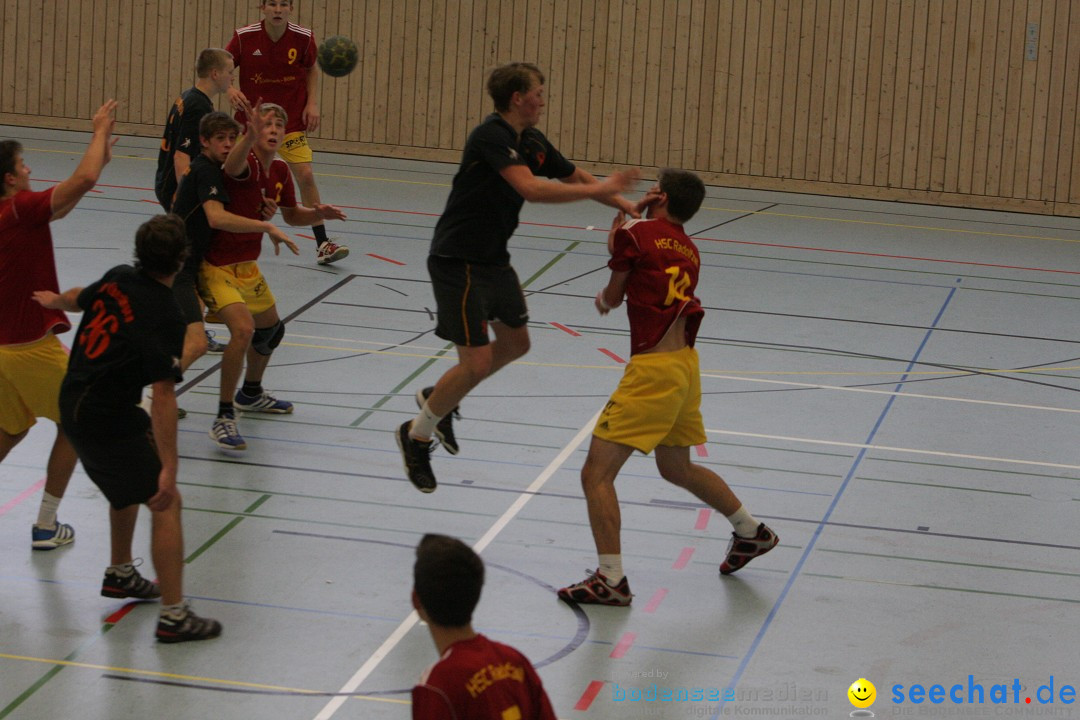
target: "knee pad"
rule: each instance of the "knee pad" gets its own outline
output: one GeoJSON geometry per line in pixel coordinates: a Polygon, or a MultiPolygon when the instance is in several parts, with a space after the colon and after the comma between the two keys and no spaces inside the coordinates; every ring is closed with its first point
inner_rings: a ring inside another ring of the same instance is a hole
{"type": "Polygon", "coordinates": [[[271,355],[273,351],[280,343],[284,337],[285,327],[285,323],[279,320],[275,325],[267,328],[258,328],[254,330],[251,345],[254,350],[260,354],[266,356],[271,355]]]}

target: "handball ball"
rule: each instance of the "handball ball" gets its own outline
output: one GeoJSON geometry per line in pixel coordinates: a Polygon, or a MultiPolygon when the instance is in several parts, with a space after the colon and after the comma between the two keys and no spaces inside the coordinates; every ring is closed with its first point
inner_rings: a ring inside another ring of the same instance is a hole
{"type": "Polygon", "coordinates": [[[342,77],[348,74],[356,67],[359,57],[357,44],[345,36],[337,35],[326,38],[318,47],[317,62],[324,73],[332,77],[342,77]]]}

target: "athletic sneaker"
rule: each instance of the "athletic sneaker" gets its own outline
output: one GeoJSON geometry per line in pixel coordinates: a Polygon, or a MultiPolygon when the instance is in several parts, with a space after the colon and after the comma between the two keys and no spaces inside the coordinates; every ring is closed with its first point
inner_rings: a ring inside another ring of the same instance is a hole
{"type": "Polygon", "coordinates": [[[149,600],[160,598],[161,594],[159,586],[156,582],[149,581],[134,568],[131,575],[125,577],[118,574],[110,568],[106,568],[101,590],[101,596],[113,598],[132,598],[149,600]]]}
{"type": "Polygon", "coordinates": [[[231,418],[220,418],[216,418],[209,433],[210,438],[216,443],[219,448],[226,450],[246,450],[246,442],[239,432],[235,419],[231,418]]]}
{"type": "Polygon", "coordinates": [[[216,333],[212,330],[206,330],[205,333],[207,340],[207,352],[210,354],[223,354],[227,344],[216,341],[215,337],[216,333]]]}
{"type": "Polygon", "coordinates": [[[53,529],[42,528],[36,524],[32,526],[32,549],[37,550],[51,550],[74,542],[75,534],[72,525],[57,522],[53,529]]]}
{"type": "Polygon", "coordinates": [[[423,442],[410,437],[409,432],[411,421],[406,421],[399,428],[395,436],[402,455],[405,470],[408,478],[421,492],[430,493],[435,491],[437,483],[430,464],[430,455],[434,446],[432,441],[423,442]]]}
{"type": "Polygon", "coordinates": [[[222,633],[222,625],[215,620],[198,616],[186,605],[183,614],[180,618],[173,618],[165,614],[160,614],[156,632],[157,641],[164,643],[175,643],[216,638],[222,633]]]}
{"type": "Polygon", "coordinates": [[[615,606],[630,606],[633,596],[628,584],[628,580],[625,576],[616,586],[612,586],[604,575],[598,569],[581,582],[557,590],[558,597],[564,601],[582,604],[597,604],[615,606]]]}
{"type": "MultiPolygon", "coordinates": [[[[434,433],[444,448],[452,455],[457,455],[460,449],[455,437],[452,425],[452,417],[460,418],[459,407],[455,407],[452,411],[440,420],[435,428],[434,433]]],[[[435,388],[427,387],[418,391],[416,395],[416,400],[418,407],[423,408],[424,404],[435,388]]]]}
{"type": "Polygon", "coordinates": [[[724,561],[720,564],[720,573],[727,576],[743,567],[752,559],[768,552],[778,544],[780,538],[762,522],[757,529],[756,535],[752,538],[740,537],[733,532],[724,561]]]}
{"type": "Polygon", "coordinates": [[[337,244],[330,240],[326,240],[319,245],[317,251],[317,264],[321,265],[330,264],[339,260],[343,259],[349,255],[349,250],[346,246],[337,244]]]}
{"type": "Polygon", "coordinates": [[[276,399],[264,390],[258,397],[247,396],[242,389],[235,394],[234,403],[236,409],[246,412],[258,412],[276,414],[289,414],[293,412],[293,403],[276,399]]]}

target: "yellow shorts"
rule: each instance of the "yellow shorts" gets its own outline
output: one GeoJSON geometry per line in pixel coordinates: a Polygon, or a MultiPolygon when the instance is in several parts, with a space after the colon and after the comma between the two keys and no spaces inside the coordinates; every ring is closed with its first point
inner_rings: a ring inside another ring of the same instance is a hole
{"type": "Polygon", "coordinates": [[[220,267],[204,262],[200,268],[199,291],[210,313],[215,314],[223,308],[236,303],[244,303],[254,317],[276,305],[276,300],[254,260],[220,267]]]}
{"type": "Polygon", "coordinates": [[[597,438],[628,446],[647,454],[659,446],[688,447],[706,442],[702,416],[700,412],[701,391],[698,355],[694,348],[687,347],[677,351],[634,355],[628,364],[619,385],[602,412],[592,434],[597,438]]]}
{"type": "Polygon", "coordinates": [[[59,423],[60,415],[58,400],[61,383],[67,370],[68,353],[56,336],[50,333],[46,337],[31,343],[12,346],[0,346],[0,429],[12,435],[18,435],[34,425],[37,417],[43,417],[59,423]]]}
{"type": "Polygon", "coordinates": [[[305,133],[301,131],[286,134],[278,150],[278,155],[289,164],[300,163],[310,163],[313,159],[313,154],[306,137],[305,133]]]}

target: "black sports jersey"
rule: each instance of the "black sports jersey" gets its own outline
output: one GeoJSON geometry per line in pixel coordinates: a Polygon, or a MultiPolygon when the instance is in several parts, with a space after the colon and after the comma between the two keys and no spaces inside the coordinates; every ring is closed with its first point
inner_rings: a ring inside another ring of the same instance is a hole
{"type": "Polygon", "coordinates": [[[214,110],[211,99],[197,87],[192,87],[179,96],[170,110],[163,134],[159,153],[155,183],[155,194],[165,210],[169,212],[178,186],[174,165],[174,156],[177,151],[186,153],[193,161],[201,152],[199,125],[202,118],[214,110]]]}
{"type": "Polygon", "coordinates": [[[190,245],[188,257],[181,272],[197,279],[202,260],[210,245],[213,233],[203,208],[203,203],[209,200],[216,200],[228,205],[229,200],[226,192],[221,165],[210,159],[205,154],[201,154],[193,160],[187,173],[183,176],[174,201],[172,211],[184,220],[188,240],[190,245]]]}
{"type": "Polygon", "coordinates": [[[468,135],[459,169],[453,180],[452,189],[445,209],[437,223],[431,249],[431,255],[461,259],[477,263],[506,265],[510,261],[507,244],[516,227],[524,200],[500,174],[501,170],[512,165],[526,164],[534,175],[552,178],[566,178],[575,172],[575,166],[563,157],[539,130],[528,128],[519,137],[514,129],[496,113],[492,113],[468,135]]]}
{"type": "Polygon", "coordinates": [[[61,406],[69,416],[81,425],[116,417],[125,417],[140,401],[143,386],[165,379],[181,380],[180,361],[186,327],[170,288],[141,271],[126,264],[111,269],[98,281],[84,288],[77,298],[77,303],[84,312],[70,355],[68,370],[61,388],[61,406]]]}

